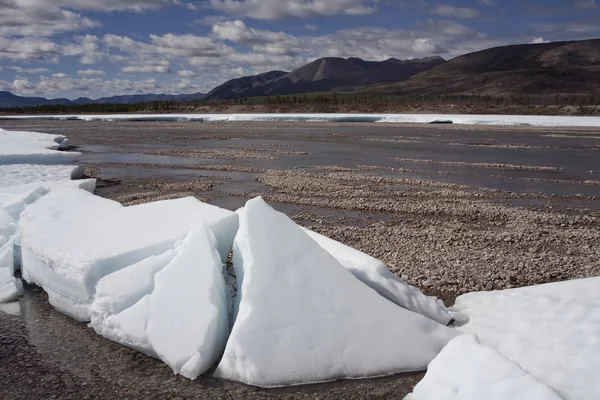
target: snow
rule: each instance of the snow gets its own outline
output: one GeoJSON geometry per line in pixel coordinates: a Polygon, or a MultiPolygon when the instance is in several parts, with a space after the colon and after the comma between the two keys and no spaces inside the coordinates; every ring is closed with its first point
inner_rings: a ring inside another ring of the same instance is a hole
{"type": "Polygon", "coordinates": [[[470,322],[459,328],[463,332],[476,333],[480,339],[482,344],[496,349],[505,357],[516,362],[527,372],[544,384],[550,387],[565,399],[574,400],[600,399],[600,310],[600,297],[597,292],[600,287],[600,277],[500,291],[471,293],[459,297],[454,307],[470,316],[470,322]]]}
{"type": "Polygon", "coordinates": [[[43,182],[37,182],[5,188],[0,188],[0,237],[3,236],[7,239],[12,239],[14,246],[14,256],[15,262],[14,269],[20,268],[21,264],[21,253],[20,238],[18,234],[18,229],[21,212],[30,204],[34,203],[38,199],[53,190],[61,188],[77,188],[91,192],[95,189],[95,179],[84,179],[86,180],[43,182]]]}
{"type": "Polygon", "coordinates": [[[58,116],[54,115],[2,116],[0,120],[72,120],[95,121],[201,121],[209,122],[230,121],[277,121],[300,122],[370,122],[393,123],[441,123],[488,125],[535,126],[568,126],[591,127],[600,126],[600,117],[539,116],[519,115],[472,115],[450,114],[274,114],[126,114],[58,116]]]}
{"type": "Polygon", "coordinates": [[[78,179],[82,177],[84,170],[84,166],[72,164],[70,165],[47,165],[25,164],[8,164],[4,165],[0,165],[0,188],[6,188],[12,186],[19,186],[27,184],[42,182],[65,181],[73,179],[78,179]]]}
{"type": "Polygon", "coordinates": [[[81,153],[56,151],[69,148],[69,142],[64,136],[22,131],[8,131],[0,129],[0,290],[0,303],[13,301],[23,292],[22,281],[14,277],[14,271],[20,267],[21,261],[20,239],[17,234],[21,212],[30,204],[54,189],[61,187],[76,187],[86,190],[94,191],[96,180],[69,181],[83,176],[83,167],[72,164],[81,153]]]}
{"type": "Polygon", "coordinates": [[[16,301],[15,302],[5,303],[0,303],[0,312],[4,312],[4,313],[16,316],[20,316],[21,314],[21,310],[20,303],[16,301]]]}
{"type": "Polygon", "coordinates": [[[358,280],[332,256],[322,248],[288,217],[272,209],[260,197],[249,201],[240,213],[240,228],[234,242],[234,261],[238,282],[239,310],[222,359],[215,372],[215,376],[263,387],[270,387],[328,381],[343,378],[356,378],[387,375],[399,372],[422,370],[457,332],[425,317],[397,306],[358,280]]]}
{"type": "Polygon", "coordinates": [[[70,163],[75,161],[82,154],[77,152],[55,151],[59,149],[61,143],[65,140],[64,136],[47,134],[34,132],[16,131],[6,131],[0,131],[0,164],[45,164],[70,163]]]}
{"type": "Polygon", "coordinates": [[[160,359],[172,368],[175,373],[194,379],[214,365],[223,352],[229,332],[228,312],[229,308],[228,294],[222,274],[223,267],[220,255],[216,249],[216,239],[208,228],[202,226],[192,230],[182,242],[159,256],[149,258],[105,277],[98,284],[98,289],[92,307],[92,325],[97,332],[110,339],[160,359]]]}
{"type": "Polygon", "coordinates": [[[434,297],[426,296],[417,288],[408,284],[393,273],[380,261],[364,253],[312,231],[304,228],[302,229],[321,247],[334,257],[343,266],[347,269],[358,279],[376,291],[382,296],[403,308],[422,315],[447,326],[453,317],[446,309],[442,301],[434,297]]]}
{"type": "Polygon", "coordinates": [[[414,389],[413,393],[407,396],[404,400],[474,400],[478,399],[497,400],[562,400],[556,393],[523,370],[516,362],[509,360],[497,351],[489,347],[481,345],[476,335],[462,335],[452,340],[429,365],[426,376],[414,389]]]}
{"type": "Polygon", "coordinates": [[[154,255],[158,255],[173,247],[176,242],[184,237],[195,227],[205,223],[213,231],[222,260],[227,259],[238,225],[238,218],[236,213],[203,203],[192,197],[157,202],[127,207],[113,201],[99,197],[82,190],[58,189],[47,194],[26,208],[22,214],[19,228],[22,252],[23,276],[26,281],[43,287],[48,293],[50,303],[60,311],[80,321],[91,320],[90,306],[98,281],[103,277],[154,255]]]}
{"type": "Polygon", "coordinates": [[[13,243],[12,239],[6,240],[3,235],[0,239],[0,303],[5,303],[12,302],[18,298],[22,294],[23,290],[22,282],[14,277],[14,264],[13,243]]]}

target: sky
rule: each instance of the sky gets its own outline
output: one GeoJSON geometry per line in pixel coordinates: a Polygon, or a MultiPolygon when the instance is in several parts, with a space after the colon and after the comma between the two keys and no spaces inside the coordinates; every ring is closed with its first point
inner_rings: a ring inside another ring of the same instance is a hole
{"type": "Polygon", "coordinates": [[[448,59],[470,52],[502,45],[600,37],[600,0],[466,0],[462,1],[392,0],[0,0],[0,90],[7,90],[19,95],[74,98],[143,93],[185,93],[206,92],[229,79],[274,70],[288,71],[321,57],[359,57],[367,60],[406,59],[438,55],[448,59]]]}

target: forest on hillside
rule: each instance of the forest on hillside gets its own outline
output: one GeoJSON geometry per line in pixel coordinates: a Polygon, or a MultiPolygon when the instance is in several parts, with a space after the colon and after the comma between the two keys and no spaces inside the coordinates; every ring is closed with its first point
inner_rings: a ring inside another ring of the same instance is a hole
{"type": "Polygon", "coordinates": [[[1,114],[76,114],[99,113],[131,113],[150,112],[154,113],[191,111],[204,112],[212,108],[219,109],[232,106],[248,106],[259,105],[269,113],[269,109],[284,107],[286,112],[304,112],[309,105],[323,112],[339,112],[339,108],[349,107],[355,112],[370,112],[374,109],[384,109],[389,106],[393,109],[412,107],[419,107],[423,109],[454,105],[459,107],[494,108],[512,106],[530,107],[559,106],[574,106],[582,108],[600,105],[600,96],[584,95],[534,95],[502,97],[459,95],[385,95],[363,94],[312,93],[297,95],[271,96],[209,101],[182,102],[166,101],[158,101],[130,104],[93,104],[71,105],[43,105],[0,109],[1,114]]]}

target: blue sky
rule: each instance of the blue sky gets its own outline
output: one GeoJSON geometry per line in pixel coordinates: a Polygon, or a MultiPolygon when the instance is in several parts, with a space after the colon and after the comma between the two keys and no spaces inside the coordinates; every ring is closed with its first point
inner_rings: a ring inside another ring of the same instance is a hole
{"type": "Polygon", "coordinates": [[[94,98],[110,95],[140,93],[183,93],[204,92],[229,79],[276,69],[289,70],[323,56],[358,57],[370,60],[380,60],[392,57],[403,59],[439,55],[447,59],[472,51],[509,44],[592,38],[600,36],[600,0],[475,0],[451,1],[340,0],[0,0],[0,88],[21,95],[74,98],[84,96],[94,98]]]}

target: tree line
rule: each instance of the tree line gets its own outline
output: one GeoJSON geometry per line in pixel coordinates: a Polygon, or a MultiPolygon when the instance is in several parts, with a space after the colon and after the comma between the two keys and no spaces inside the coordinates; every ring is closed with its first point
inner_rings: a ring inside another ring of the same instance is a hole
{"type": "Polygon", "coordinates": [[[75,114],[98,113],[128,113],[150,111],[155,111],[157,112],[176,109],[181,103],[173,101],[153,101],[151,102],[124,104],[105,104],[101,103],[81,104],[70,104],[66,105],[58,104],[50,104],[33,106],[0,108],[1,112],[9,114],[36,114],[40,113],[57,114],[66,114],[70,113],[75,114]]]}
{"type": "Polygon", "coordinates": [[[543,95],[501,96],[453,95],[427,95],[415,94],[393,95],[360,94],[316,93],[240,98],[234,99],[189,102],[157,101],[129,104],[78,104],[66,105],[54,104],[23,107],[0,108],[0,112],[7,114],[38,114],[42,113],[57,114],[116,113],[151,112],[177,111],[183,108],[196,108],[202,106],[247,105],[314,105],[334,107],[342,105],[358,106],[362,105],[373,106],[399,105],[404,106],[451,105],[449,104],[477,106],[564,106],[568,105],[577,106],[600,105],[600,95],[565,95],[561,94],[543,95]]]}

